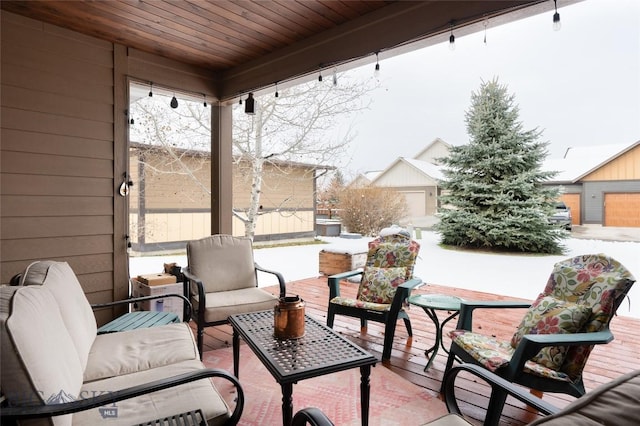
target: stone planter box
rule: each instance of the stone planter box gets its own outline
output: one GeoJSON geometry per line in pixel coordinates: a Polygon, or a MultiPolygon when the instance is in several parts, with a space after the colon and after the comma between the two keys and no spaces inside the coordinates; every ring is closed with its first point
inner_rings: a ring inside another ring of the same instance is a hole
{"type": "Polygon", "coordinates": [[[319,272],[326,276],[349,271],[355,270],[359,268],[363,268],[366,262],[367,252],[356,253],[352,253],[344,251],[321,250],[319,253],[319,272]]]}

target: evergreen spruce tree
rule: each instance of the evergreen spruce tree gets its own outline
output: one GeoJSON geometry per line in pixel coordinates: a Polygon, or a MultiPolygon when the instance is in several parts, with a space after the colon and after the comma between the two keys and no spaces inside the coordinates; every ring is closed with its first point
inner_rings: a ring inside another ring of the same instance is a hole
{"type": "Polygon", "coordinates": [[[548,217],[558,196],[558,190],[541,184],[557,173],[541,171],[541,164],[547,154],[547,143],[539,141],[542,132],[536,129],[524,131],[522,123],[518,121],[519,111],[513,96],[508,94],[507,87],[494,80],[482,83],[480,89],[471,95],[471,106],[464,116],[471,142],[467,145],[452,147],[449,157],[442,159],[445,165],[441,217],[438,229],[441,234],[443,244],[474,248],[487,248],[510,251],[558,254],[562,252],[561,240],[567,236],[566,232],[548,224],[548,217]]]}

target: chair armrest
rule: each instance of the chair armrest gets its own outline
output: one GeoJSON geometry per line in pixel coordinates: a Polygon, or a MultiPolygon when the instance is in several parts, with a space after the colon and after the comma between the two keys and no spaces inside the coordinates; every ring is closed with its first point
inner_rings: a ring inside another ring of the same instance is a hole
{"type": "Polygon", "coordinates": [[[472,323],[473,311],[476,309],[496,309],[519,308],[528,308],[531,306],[531,302],[516,301],[461,301],[460,312],[456,328],[471,331],[472,329],[472,323]]]}
{"type": "Polygon", "coordinates": [[[189,267],[184,267],[182,271],[184,278],[184,290],[186,291],[189,298],[191,297],[191,282],[195,283],[197,288],[198,294],[198,315],[200,315],[204,312],[206,304],[206,294],[204,290],[204,286],[202,280],[190,272],[189,267]]]}
{"type": "Polygon", "coordinates": [[[449,412],[461,415],[455,395],[455,380],[459,373],[464,371],[472,374],[488,383],[491,387],[492,396],[496,390],[501,390],[505,391],[510,395],[545,415],[556,414],[560,409],[554,406],[530,393],[527,389],[513,384],[482,367],[472,364],[464,363],[455,366],[448,370],[443,378],[444,400],[449,412]]]}
{"type": "Polygon", "coordinates": [[[515,350],[506,371],[506,377],[515,377],[523,368],[526,361],[534,357],[539,351],[545,347],[554,346],[571,346],[584,345],[589,346],[597,344],[607,344],[615,338],[609,329],[606,329],[598,332],[584,333],[550,334],[535,335],[535,334],[524,335],[515,350]]]}
{"type": "Polygon", "coordinates": [[[262,272],[271,274],[276,276],[278,280],[279,287],[280,293],[280,297],[285,297],[286,293],[286,287],[284,278],[282,274],[278,272],[270,270],[263,268],[259,265],[256,263],[254,263],[254,266],[257,271],[261,271],[262,272]]]}
{"type": "Polygon", "coordinates": [[[328,284],[330,293],[329,300],[334,298],[340,296],[340,281],[347,278],[358,275],[363,274],[363,270],[355,270],[332,275],[328,277],[328,284]]]}
{"type": "Polygon", "coordinates": [[[422,280],[418,278],[414,278],[410,280],[405,282],[397,287],[394,297],[391,304],[390,313],[390,317],[397,317],[398,312],[401,310],[406,301],[409,297],[411,293],[412,289],[416,288],[423,284],[422,280]]]}
{"type": "Polygon", "coordinates": [[[292,421],[291,426],[304,426],[307,424],[314,426],[334,426],[334,424],[326,415],[326,414],[319,409],[314,407],[308,407],[300,410],[295,414],[292,421]]]}
{"type": "Polygon", "coordinates": [[[410,280],[405,282],[397,287],[399,288],[397,289],[405,289],[412,290],[416,288],[420,287],[425,284],[420,278],[415,277],[410,280]]]}
{"type": "Polygon", "coordinates": [[[0,414],[1,423],[32,418],[40,418],[74,413],[111,404],[124,400],[187,383],[211,377],[219,377],[231,382],[237,391],[237,403],[227,424],[236,424],[239,420],[244,407],[244,392],[238,380],[226,371],[221,369],[211,369],[204,368],[198,371],[190,372],[111,392],[107,392],[95,397],[58,404],[45,404],[29,406],[14,406],[2,407],[0,414]]]}
{"type": "Polygon", "coordinates": [[[185,307],[185,313],[184,317],[187,321],[191,317],[192,305],[190,301],[184,296],[179,294],[163,294],[165,295],[143,296],[134,298],[130,298],[117,301],[110,302],[97,304],[92,304],[90,308],[95,309],[116,306],[123,304],[129,304],[149,300],[159,299],[163,298],[176,297],[182,299],[185,307]]]}

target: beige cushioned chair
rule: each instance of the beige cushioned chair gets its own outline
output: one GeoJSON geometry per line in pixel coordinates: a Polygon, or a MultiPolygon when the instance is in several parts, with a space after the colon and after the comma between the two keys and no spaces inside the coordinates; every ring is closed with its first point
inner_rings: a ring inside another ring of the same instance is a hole
{"type": "Polygon", "coordinates": [[[193,305],[192,319],[197,323],[197,346],[202,357],[204,328],[227,323],[229,315],[273,309],[279,298],[285,296],[286,290],[284,279],[280,273],[264,269],[254,262],[252,240],[245,237],[236,237],[229,235],[213,235],[187,243],[188,266],[183,270],[185,278],[185,288],[193,305]],[[258,287],[258,271],[272,274],[277,278],[279,286],[279,295],[274,295],[258,287]]]}

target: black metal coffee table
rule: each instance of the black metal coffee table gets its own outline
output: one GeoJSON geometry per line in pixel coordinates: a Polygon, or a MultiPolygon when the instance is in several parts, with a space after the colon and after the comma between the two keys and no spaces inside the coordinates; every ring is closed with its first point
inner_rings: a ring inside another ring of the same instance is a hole
{"type": "Polygon", "coordinates": [[[239,336],[243,338],[247,344],[281,386],[283,397],[282,411],[283,425],[287,426],[291,424],[293,413],[292,395],[294,382],[358,367],[361,373],[361,417],[363,426],[368,426],[370,390],[370,377],[371,367],[378,361],[374,356],[336,333],[325,325],[308,316],[305,316],[305,335],[298,339],[278,339],[274,337],[274,317],[273,310],[233,315],[228,317],[233,329],[233,342],[234,374],[239,378],[239,336]]]}

